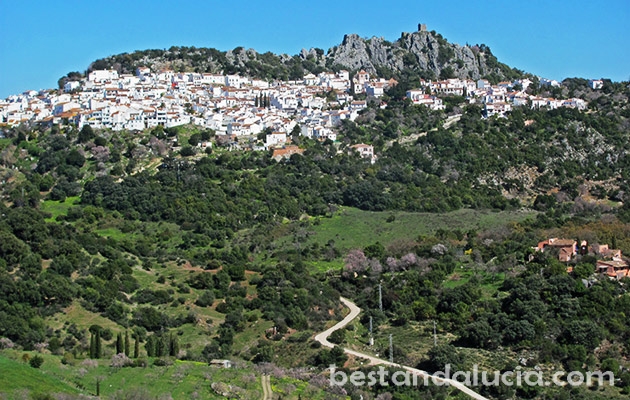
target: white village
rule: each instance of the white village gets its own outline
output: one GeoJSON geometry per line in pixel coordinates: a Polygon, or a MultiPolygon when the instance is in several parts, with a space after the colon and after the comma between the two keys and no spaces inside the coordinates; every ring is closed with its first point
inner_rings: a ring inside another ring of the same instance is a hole
{"type": "MultiPolygon", "coordinates": [[[[372,76],[362,69],[352,77],[348,71],[342,70],[337,73],[323,72],[318,75],[308,74],[300,81],[281,81],[269,82],[244,76],[203,73],[186,73],[169,70],[153,71],[146,66],[136,69],[136,74],[120,74],[115,70],[96,70],[89,73],[86,79],[67,82],[61,90],[28,91],[0,100],[0,126],[16,126],[22,124],[74,124],[79,130],[86,124],[96,129],[139,131],[160,126],[166,128],[188,124],[192,124],[214,130],[217,135],[228,135],[234,143],[245,142],[239,139],[258,135],[266,129],[274,132],[266,136],[265,146],[252,146],[254,150],[282,147],[287,143],[287,135],[298,126],[302,136],[319,140],[336,140],[335,128],[345,120],[353,121],[368,104],[365,99],[375,99],[379,107],[388,107],[382,98],[386,90],[398,83],[393,79],[387,80],[372,76]]],[[[561,107],[586,109],[586,102],[578,98],[560,100],[534,96],[524,92],[533,81],[524,79],[492,85],[486,80],[447,79],[440,81],[419,81],[416,89],[407,91],[406,96],[413,104],[422,105],[434,110],[444,110],[443,96],[456,95],[465,97],[467,102],[481,104],[484,118],[495,116],[503,117],[515,107],[524,106],[553,109],[561,107]]],[[[540,86],[558,86],[559,82],[540,78],[540,86]]],[[[600,89],[604,83],[600,80],[589,80],[592,89],[600,89]]],[[[372,158],[371,151],[361,152],[372,158]]]]}

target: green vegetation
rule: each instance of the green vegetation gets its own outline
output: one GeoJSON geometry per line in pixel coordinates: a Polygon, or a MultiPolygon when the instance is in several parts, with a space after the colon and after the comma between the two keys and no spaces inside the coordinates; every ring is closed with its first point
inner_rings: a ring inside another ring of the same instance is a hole
{"type": "Polygon", "coordinates": [[[505,225],[514,222],[520,222],[536,214],[530,211],[495,211],[463,209],[446,213],[379,212],[375,212],[343,207],[331,218],[322,218],[311,228],[313,233],[309,238],[309,242],[313,241],[322,246],[333,240],[338,248],[344,251],[351,249],[364,247],[366,243],[381,242],[385,247],[397,241],[424,236],[435,235],[437,231],[457,231],[466,232],[473,229],[483,231],[505,225]]]}
{"type": "Polygon", "coordinates": [[[42,202],[41,206],[41,210],[45,213],[50,214],[50,218],[46,219],[49,223],[55,220],[60,216],[67,216],[68,212],[72,206],[78,203],[80,197],[76,196],[68,197],[62,201],[52,200],[46,200],[42,202]]]}
{"type": "MultiPolygon", "coordinates": [[[[365,309],[359,320],[331,339],[362,351],[386,354],[389,334],[395,336],[395,359],[432,370],[449,360],[467,367],[475,361],[491,369],[513,370],[519,362],[526,369],[627,369],[629,296],[626,279],[612,281],[596,274],[594,255],[581,255],[564,264],[552,252],[534,253],[531,248],[548,237],[574,238],[630,252],[627,87],[610,83],[603,94],[589,92],[575,79],[557,91],[584,92],[593,98],[589,110],[516,110],[506,119],[480,120],[480,109],[455,98],[448,105],[462,110],[461,119],[444,128],[445,113],[411,105],[400,88],[389,91],[385,110],[372,103],[355,121],[342,124],[337,143],[298,138],[305,153],[277,163],[268,152],[229,151],[213,133],[195,127],[157,128],[141,133],[98,131],[67,126],[8,129],[2,142],[0,224],[0,369],[0,387],[10,398],[27,389],[32,397],[54,393],[94,395],[98,389],[104,398],[151,398],[168,392],[175,398],[214,398],[220,390],[261,397],[260,374],[269,374],[275,392],[287,398],[374,398],[373,394],[352,387],[328,388],[323,373],[330,363],[366,368],[339,349],[322,349],[311,337],[345,315],[337,300],[343,294],[365,309]],[[212,139],[212,153],[179,153],[170,143],[176,136],[183,146],[212,139]],[[373,143],[379,156],[374,165],[349,151],[350,144],[373,143]],[[207,364],[214,359],[230,359],[240,368],[214,370],[207,364]],[[369,316],[373,318],[376,346],[366,348],[369,316]],[[438,334],[438,346],[433,345],[433,322],[438,334]]],[[[630,375],[621,370],[615,387],[532,392],[488,389],[483,395],[499,398],[623,396],[630,390],[630,375]]],[[[444,398],[450,389],[433,387],[414,392],[390,388],[374,389],[387,398],[444,398]]],[[[302,73],[296,59],[290,72],[271,69],[268,74],[302,73]]],[[[271,65],[277,62],[271,55],[258,55],[271,65]]]]}
{"type": "Polygon", "coordinates": [[[72,394],[79,393],[79,390],[57,378],[48,374],[42,370],[33,368],[27,363],[16,361],[8,358],[0,354],[0,395],[18,393],[24,391],[42,395],[53,393],[68,393],[72,394]]]}

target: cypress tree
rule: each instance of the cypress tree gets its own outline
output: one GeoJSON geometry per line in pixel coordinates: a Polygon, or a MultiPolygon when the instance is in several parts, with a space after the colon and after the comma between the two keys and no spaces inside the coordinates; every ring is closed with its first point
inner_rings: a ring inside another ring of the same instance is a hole
{"type": "Polygon", "coordinates": [[[101,334],[100,330],[97,330],[96,334],[95,343],[95,357],[93,358],[100,359],[101,357],[102,351],[101,334]]]}
{"type": "Polygon", "coordinates": [[[169,342],[169,352],[170,356],[174,357],[178,357],[177,356],[179,352],[179,347],[178,340],[177,336],[176,336],[171,333],[169,342]]]}
{"type": "Polygon", "coordinates": [[[90,338],[90,344],[89,357],[92,359],[96,358],[96,345],[95,334],[93,333],[91,333],[90,338]]]}
{"type": "Polygon", "coordinates": [[[116,347],[116,354],[119,354],[123,352],[123,338],[121,333],[119,333],[117,334],[116,347]]]}
{"type": "Polygon", "coordinates": [[[127,357],[129,357],[130,353],[130,340],[129,333],[127,330],[125,333],[124,348],[124,352],[127,357]]]}
{"type": "Polygon", "coordinates": [[[258,108],[259,106],[259,98],[257,95],[255,98],[255,107],[258,108]]]}
{"type": "Polygon", "coordinates": [[[158,357],[162,357],[164,354],[164,342],[162,337],[160,336],[156,338],[155,351],[155,356],[158,357]]]}
{"type": "Polygon", "coordinates": [[[157,357],[161,357],[169,353],[164,351],[165,344],[163,339],[161,336],[157,338],[155,348],[155,356],[157,357]]]}
{"type": "Polygon", "coordinates": [[[147,352],[147,356],[150,357],[154,357],[155,355],[155,341],[154,336],[149,336],[146,341],[145,346],[145,348],[147,352]]]}
{"type": "Polygon", "coordinates": [[[135,339],[134,350],[134,358],[138,358],[139,356],[139,341],[137,335],[135,339]]]}

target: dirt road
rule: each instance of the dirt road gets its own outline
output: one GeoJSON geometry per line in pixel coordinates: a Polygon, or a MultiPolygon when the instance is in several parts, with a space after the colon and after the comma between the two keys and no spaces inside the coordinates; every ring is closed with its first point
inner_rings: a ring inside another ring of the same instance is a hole
{"type": "MultiPolygon", "coordinates": [[[[410,367],[394,363],[372,356],[349,349],[344,348],[344,352],[351,355],[368,360],[370,365],[384,365],[402,368],[424,379],[426,376],[429,380],[443,384],[447,384],[456,388],[476,400],[489,400],[475,392],[463,384],[451,379],[447,379],[434,376],[425,371],[410,367]]],[[[315,336],[316,341],[329,348],[333,348],[335,345],[328,341],[328,337],[335,331],[343,328],[351,322],[360,314],[361,310],[356,304],[347,299],[341,297],[340,301],[350,309],[350,313],[341,321],[325,331],[320,333],[315,336]]]]}

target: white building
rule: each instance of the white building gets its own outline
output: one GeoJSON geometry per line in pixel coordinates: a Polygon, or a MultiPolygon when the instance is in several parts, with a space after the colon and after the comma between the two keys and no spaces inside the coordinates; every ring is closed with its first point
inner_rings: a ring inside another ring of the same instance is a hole
{"type": "Polygon", "coordinates": [[[118,79],[118,72],[114,70],[96,70],[91,72],[88,76],[88,80],[94,82],[98,82],[116,80],[118,79]]]}
{"type": "Polygon", "coordinates": [[[425,94],[423,90],[416,89],[414,90],[410,90],[406,92],[406,97],[411,100],[413,104],[420,105],[424,105],[434,110],[443,110],[445,107],[441,99],[434,96],[429,95],[425,94]]]}
{"type": "Polygon", "coordinates": [[[284,145],[287,141],[287,134],[284,132],[272,132],[271,134],[267,134],[265,143],[267,147],[278,146],[284,145]]]}
{"type": "Polygon", "coordinates": [[[351,149],[357,152],[362,158],[369,159],[372,164],[374,164],[377,158],[375,154],[374,153],[374,149],[372,145],[364,144],[358,144],[351,146],[351,149]]]}
{"type": "Polygon", "coordinates": [[[80,86],[80,82],[76,81],[70,81],[64,84],[64,92],[69,93],[67,92],[71,92],[79,88],[80,86]]]}
{"type": "Polygon", "coordinates": [[[603,80],[599,79],[589,79],[588,84],[591,89],[598,90],[603,88],[603,84],[604,84],[603,80]]]}
{"type": "Polygon", "coordinates": [[[496,102],[494,103],[486,103],[484,109],[484,113],[487,118],[497,115],[501,117],[506,117],[507,113],[511,111],[513,107],[509,103],[501,102],[496,102]]]}

